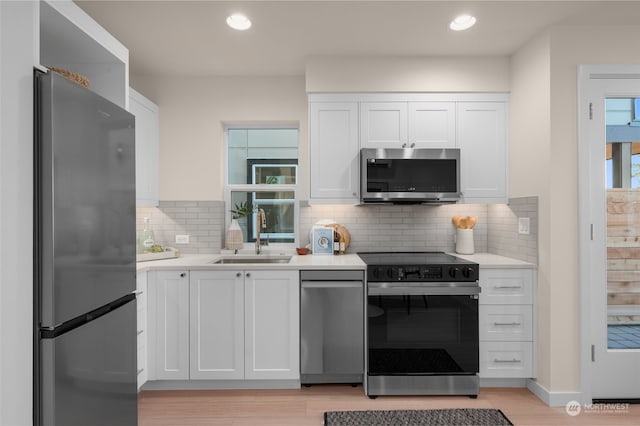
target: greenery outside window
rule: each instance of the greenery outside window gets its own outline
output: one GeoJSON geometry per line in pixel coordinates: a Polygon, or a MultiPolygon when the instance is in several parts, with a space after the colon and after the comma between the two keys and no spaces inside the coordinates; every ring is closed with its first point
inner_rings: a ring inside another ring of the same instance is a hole
{"type": "Polygon", "coordinates": [[[239,216],[238,221],[243,231],[245,242],[255,242],[257,235],[256,222],[258,210],[264,210],[266,218],[266,229],[261,230],[261,239],[268,239],[270,243],[295,243],[295,230],[297,226],[298,206],[296,199],[296,194],[298,175],[298,125],[286,125],[284,126],[262,126],[258,127],[244,126],[226,126],[225,131],[227,146],[227,182],[225,196],[228,208],[227,223],[235,216],[239,216]],[[237,214],[237,210],[241,210],[244,214],[237,214]],[[231,210],[236,210],[236,214],[232,214],[231,210]]]}

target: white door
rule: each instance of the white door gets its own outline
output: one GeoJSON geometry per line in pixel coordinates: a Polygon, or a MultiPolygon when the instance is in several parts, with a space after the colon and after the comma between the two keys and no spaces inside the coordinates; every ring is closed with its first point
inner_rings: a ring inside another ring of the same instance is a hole
{"type": "Polygon", "coordinates": [[[237,271],[190,271],[190,379],[244,379],[244,273],[237,271]]]}
{"type": "Polygon", "coordinates": [[[640,101],[640,67],[583,66],[581,70],[580,129],[580,176],[581,254],[580,258],[582,291],[588,291],[582,315],[588,326],[583,335],[590,343],[590,368],[583,368],[583,375],[590,371],[591,399],[617,399],[640,398],[640,207],[640,101]]]}
{"type": "Polygon", "coordinates": [[[299,278],[298,271],[245,271],[245,379],[284,379],[299,380],[299,278]]]}

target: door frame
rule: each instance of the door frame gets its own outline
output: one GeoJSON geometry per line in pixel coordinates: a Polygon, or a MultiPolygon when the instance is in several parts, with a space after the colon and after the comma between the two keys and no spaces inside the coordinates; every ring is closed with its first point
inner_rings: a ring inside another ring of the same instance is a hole
{"type": "Polygon", "coordinates": [[[580,182],[588,182],[590,177],[590,154],[588,149],[579,149],[583,145],[588,142],[587,134],[590,117],[590,106],[587,97],[589,82],[593,75],[599,75],[601,79],[621,79],[626,77],[640,78],[640,64],[583,64],[578,66],[578,153],[578,240],[579,279],[580,327],[580,403],[584,405],[592,403],[593,388],[592,377],[592,337],[590,331],[590,314],[592,286],[590,264],[592,232],[599,232],[593,229],[593,222],[590,211],[592,202],[590,191],[591,186],[580,182]]]}

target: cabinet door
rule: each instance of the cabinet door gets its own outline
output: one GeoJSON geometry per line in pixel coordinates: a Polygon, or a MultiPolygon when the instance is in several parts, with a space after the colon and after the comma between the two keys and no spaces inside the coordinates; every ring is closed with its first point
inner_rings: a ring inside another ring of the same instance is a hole
{"type": "Polygon", "coordinates": [[[190,379],[244,379],[244,274],[236,271],[190,271],[190,322],[191,326],[190,341],[190,379]]]}
{"type": "Polygon", "coordinates": [[[408,141],[410,147],[421,148],[455,148],[455,103],[451,102],[410,102],[408,105],[409,110],[408,123],[408,141]]]}
{"type": "Polygon", "coordinates": [[[185,271],[175,271],[155,271],[155,282],[148,284],[154,288],[155,322],[155,378],[160,379],[189,379],[189,274],[185,271]]]}
{"type": "Polygon", "coordinates": [[[457,107],[457,144],[461,151],[461,190],[464,202],[469,203],[507,203],[507,160],[506,113],[505,102],[460,102],[457,107]]]}
{"type": "Polygon", "coordinates": [[[245,276],[245,379],[299,379],[299,277],[297,271],[246,271],[245,276]]]}
{"type": "Polygon", "coordinates": [[[362,148],[399,148],[407,146],[407,102],[365,102],[360,104],[360,144],[362,148]]]}
{"type": "Polygon", "coordinates": [[[317,201],[336,202],[343,200],[350,203],[356,203],[359,198],[359,152],[358,129],[358,104],[353,102],[335,103],[310,103],[310,198],[317,201]]]}
{"type": "Polygon", "coordinates": [[[136,164],[136,204],[139,206],[157,206],[159,197],[158,181],[159,143],[159,110],[156,105],[134,90],[130,88],[129,111],[135,116],[136,164]]]}
{"type": "Polygon", "coordinates": [[[147,272],[137,272],[136,288],[137,296],[137,375],[138,389],[148,380],[147,357],[147,349],[148,345],[147,340],[148,333],[147,320],[147,300],[148,296],[147,289],[147,272]]]}

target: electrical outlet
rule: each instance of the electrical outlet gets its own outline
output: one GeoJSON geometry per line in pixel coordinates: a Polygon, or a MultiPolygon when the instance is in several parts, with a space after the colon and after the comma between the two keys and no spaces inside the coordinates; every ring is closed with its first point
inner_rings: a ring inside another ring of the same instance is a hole
{"type": "Polygon", "coordinates": [[[175,238],[175,243],[178,244],[189,244],[189,236],[188,234],[186,235],[176,235],[175,238]]]}
{"type": "Polygon", "coordinates": [[[518,220],[518,233],[527,235],[530,234],[530,218],[528,217],[519,217],[518,220]]]}

